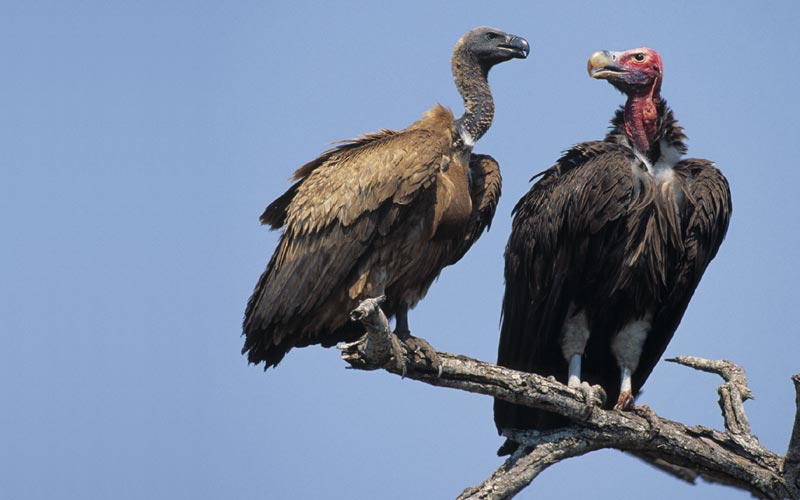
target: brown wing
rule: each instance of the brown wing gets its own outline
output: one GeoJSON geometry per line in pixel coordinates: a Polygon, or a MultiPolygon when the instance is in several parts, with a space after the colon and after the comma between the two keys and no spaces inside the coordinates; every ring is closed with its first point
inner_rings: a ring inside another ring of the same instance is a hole
{"type": "MultiPolygon", "coordinates": [[[[625,221],[634,190],[634,178],[631,174],[631,166],[635,159],[625,146],[600,141],[579,144],[567,152],[515,206],[512,230],[505,252],[505,277],[506,285],[503,303],[501,334],[498,352],[498,365],[554,377],[565,382],[567,367],[560,350],[560,332],[572,298],[579,297],[582,291],[577,284],[588,281],[618,282],[616,277],[592,277],[585,274],[597,268],[597,262],[622,259],[613,255],[624,252],[625,238],[614,237],[625,228],[625,221]]],[[[495,400],[495,422],[499,428],[534,428],[548,425],[542,422],[549,414],[532,409],[495,400]]]]}
{"type": "Polygon", "coordinates": [[[495,213],[497,204],[501,194],[502,180],[498,163],[491,156],[472,154],[470,158],[469,170],[470,186],[470,193],[472,201],[472,213],[466,227],[465,234],[462,240],[457,244],[449,261],[450,266],[462,258],[484,231],[488,231],[495,213]]]}
{"type": "Polygon", "coordinates": [[[401,132],[385,131],[366,136],[333,149],[301,168],[295,175],[302,179],[267,208],[261,220],[274,226],[285,226],[278,246],[247,305],[244,322],[245,344],[242,352],[249,352],[249,362],[266,361],[267,366],[277,364],[291,347],[320,343],[330,345],[353,334],[353,329],[337,333],[347,322],[348,308],[342,302],[342,289],[346,292],[356,277],[352,276],[360,263],[369,259],[374,240],[393,231],[410,211],[425,209],[416,205],[420,194],[434,187],[439,173],[449,160],[452,132],[450,128],[435,125],[452,123],[452,115],[440,106],[416,124],[401,132]]]}
{"type": "Polygon", "coordinates": [[[633,377],[634,392],[639,390],[666,349],[707,267],[716,254],[726,234],[732,210],[731,194],[727,180],[711,161],[700,159],[685,159],[675,165],[674,170],[680,181],[685,195],[685,207],[681,222],[684,250],[675,273],[671,292],[654,318],[653,328],[647,338],[638,368],[633,377]]]}

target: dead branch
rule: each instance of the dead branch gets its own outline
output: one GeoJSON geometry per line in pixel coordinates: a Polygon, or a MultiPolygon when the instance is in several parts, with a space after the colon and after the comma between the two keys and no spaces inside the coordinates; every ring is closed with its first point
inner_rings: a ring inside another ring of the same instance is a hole
{"type": "Polygon", "coordinates": [[[720,407],[723,415],[726,431],[733,435],[742,436],[747,439],[752,437],[748,420],[745,413],[743,404],[746,399],[754,399],[747,384],[745,373],[743,368],[726,360],[710,360],[689,356],[682,356],[665,360],[700,370],[720,375],[725,381],[718,389],[720,407]]]}
{"type": "Polygon", "coordinates": [[[793,429],[787,451],[785,457],[782,471],[785,479],[793,488],[795,492],[800,490],[800,374],[795,374],[792,377],[796,393],[796,407],[795,420],[793,425],[793,429]]]}
{"type": "Polygon", "coordinates": [[[744,411],[743,402],[752,398],[743,369],[727,361],[715,361],[682,356],[672,361],[698,369],[719,374],[725,381],[719,389],[725,432],[699,426],[690,426],[662,418],[646,408],[625,412],[602,409],[591,392],[574,389],[535,374],[516,371],[462,356],[440,352],[441,374],[431,369],[427,361],[407,352],[405,364],[386,359],[386,352],[397,353],[396,337],[388,332],[388,323],[377,301],[360,305],[362,322],[370,333],[360,341],[342,346],[342,356],[353,368],[366,369],[383,368],[390,372],[429,384],[482,394],[564,415],[573,421],[573,425],[553,432],[512,432],[509,436],[521,444],[520,449],[482,483],[464,490],[458,499],[509,499],[533,481],[544,469],[559,461],[603,448],[612,448],[629,452],[657,467],[691,483],[698,477],[751,492],[756,497],[769,499],[800,498],[800,375],[794,375],[798,412],[786,457],[782,457],[763,447],[752,434],[744,411]],[[368,351],[382,353],[377,359],[367,356],[369,342],[376,343],[368,351]]]}
{"type": "Polygon", "coordinates": [[[456,500],[463,500],[471,499],[475,500],[504,499],[511,498],[527,486],[546,468],[562,460],[587,453],[604,447],[599,442],[595,442],[581,435],[580,431],[575,433],[566,432],[562,433],[555,433],[542,440],[536,447],[526,451],[522,450],[510,458],[487,479],[479,485],[465,489],[456,500]]]}

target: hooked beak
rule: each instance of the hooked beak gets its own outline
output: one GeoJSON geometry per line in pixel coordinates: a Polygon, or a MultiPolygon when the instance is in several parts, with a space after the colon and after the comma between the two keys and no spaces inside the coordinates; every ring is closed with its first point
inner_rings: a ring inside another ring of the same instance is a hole
{"type": "Polygon", "coordinates": [[[509,35],[506,42],[498,46],[509,51],[512,58],[516,58],[525,59],[528,55],[530,51],[530,46],[526,39],[513,35],[509,35]]]}
{"type": "Polygon", "coordinates": [[[607,51],[597,51],[590,56],[587,65],[587,71],[592,78],[599,79],[608,79],[614,76],[625,73],[626,69],[616,64],[616,60],[619,53],[607,51]]]}

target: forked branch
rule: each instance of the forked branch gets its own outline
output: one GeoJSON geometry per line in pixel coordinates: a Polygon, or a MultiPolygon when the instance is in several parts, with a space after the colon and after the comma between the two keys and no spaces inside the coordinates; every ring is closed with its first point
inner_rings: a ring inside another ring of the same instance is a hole
{"type": "Polygon", "coordinates": [[[603,448],[613,448],[629,452],[661,469],[690,482],[699,477],[751,492],[756,497],[769,499],[800,498],[800,374],[791,378],[795,385],[798,411],[786,457],[782,457],[763,447],[752,434],[744,411],[743,402],[752,398],[743,369],[727,361],[714,361],[691,357],[679,357],[672,361],[701,370],[719,374],[726,381],[719,389],[721,408],[725,424],[725,432],[699,426],[690,426],[660,417],[644,406],[629,413],[602,409],[590,394],[534,374],[516,371],[462,356],[439,352],[443,370],[438,374],[425,359],[406,352],[407,363],[397,363],[395,354],[400,349],[377,300],[361,303],[357,314],[369,332],[362,340],[342,346],[342,356],[354,369],[381,369],[430,384],[482,394],[564,415],[573,421],[573,425],[553,432],[519,432],[509,436],[524,445],[480,485],[465,489],[458,499],[508,499],[531,483],[540,472],[559,461],[603,448]]]}

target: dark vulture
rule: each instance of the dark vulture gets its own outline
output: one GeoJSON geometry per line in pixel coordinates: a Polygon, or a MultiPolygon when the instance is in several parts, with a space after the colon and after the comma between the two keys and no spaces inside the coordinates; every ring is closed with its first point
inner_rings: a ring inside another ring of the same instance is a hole
{"type": "Polygon", "coordinates": [[[489,70],[498,63],[527,56],[530,48],[526,40],[485,26],[469,31],[456,44],[452,58],[453,77],[464,101],[465,113],[457,120],[450,111],[437,104],[418,121],[401,131],[384,130],[339,144],[298,169],[291,179],[296,182],[267,208],[261,217],[262,223],[283,230],[278,245],[247,304],[243,326],[245,338],[243,350],[252,364],[265,363],[265,368],[277,365],[291,348],[319,344],[328,347],[342,341],[353,341],[364,333],[363,326],[348,319],[349,312],[364,298],[386,297],[382,307],[387,316],[396,318],[395,332],[402,341],[421,349],[424,340],[411,337],[406,314],[424,295],[443,268],[458,261],[491,222],[500,192],[501,180],[498,165],[490,156],[472,154],[473,145],[489,129],[494,113],[494,104],[487,80],[489,70]]]}
{"type": "MultiPolygon", "coordinates": [[[[642,48],[619,52],[596,52],[588,61],[590,77],[607,80],[627,96],[627,103],[616,112],[605,140],[580,143],[566,152],[515,206],[513,224],[505,255],[505,290],[498,364],[518,370],[537,373],[580,388],[582,381],[605,388],[608,408],[628,409],[670,341],[709,262],[714,258],[727,230],[732,207],[728,184],[722,173],[708,160],[683,158],[686,137],[660,93],[664,69],[657,51],[642,48]]],[[[495,400],[495,421],[498,429],[550,429],[565,425],[567,421],[554,414],[495,400]]],[[[499,453],[512,452],[517,443],[507,442],[499,453]]]]}

